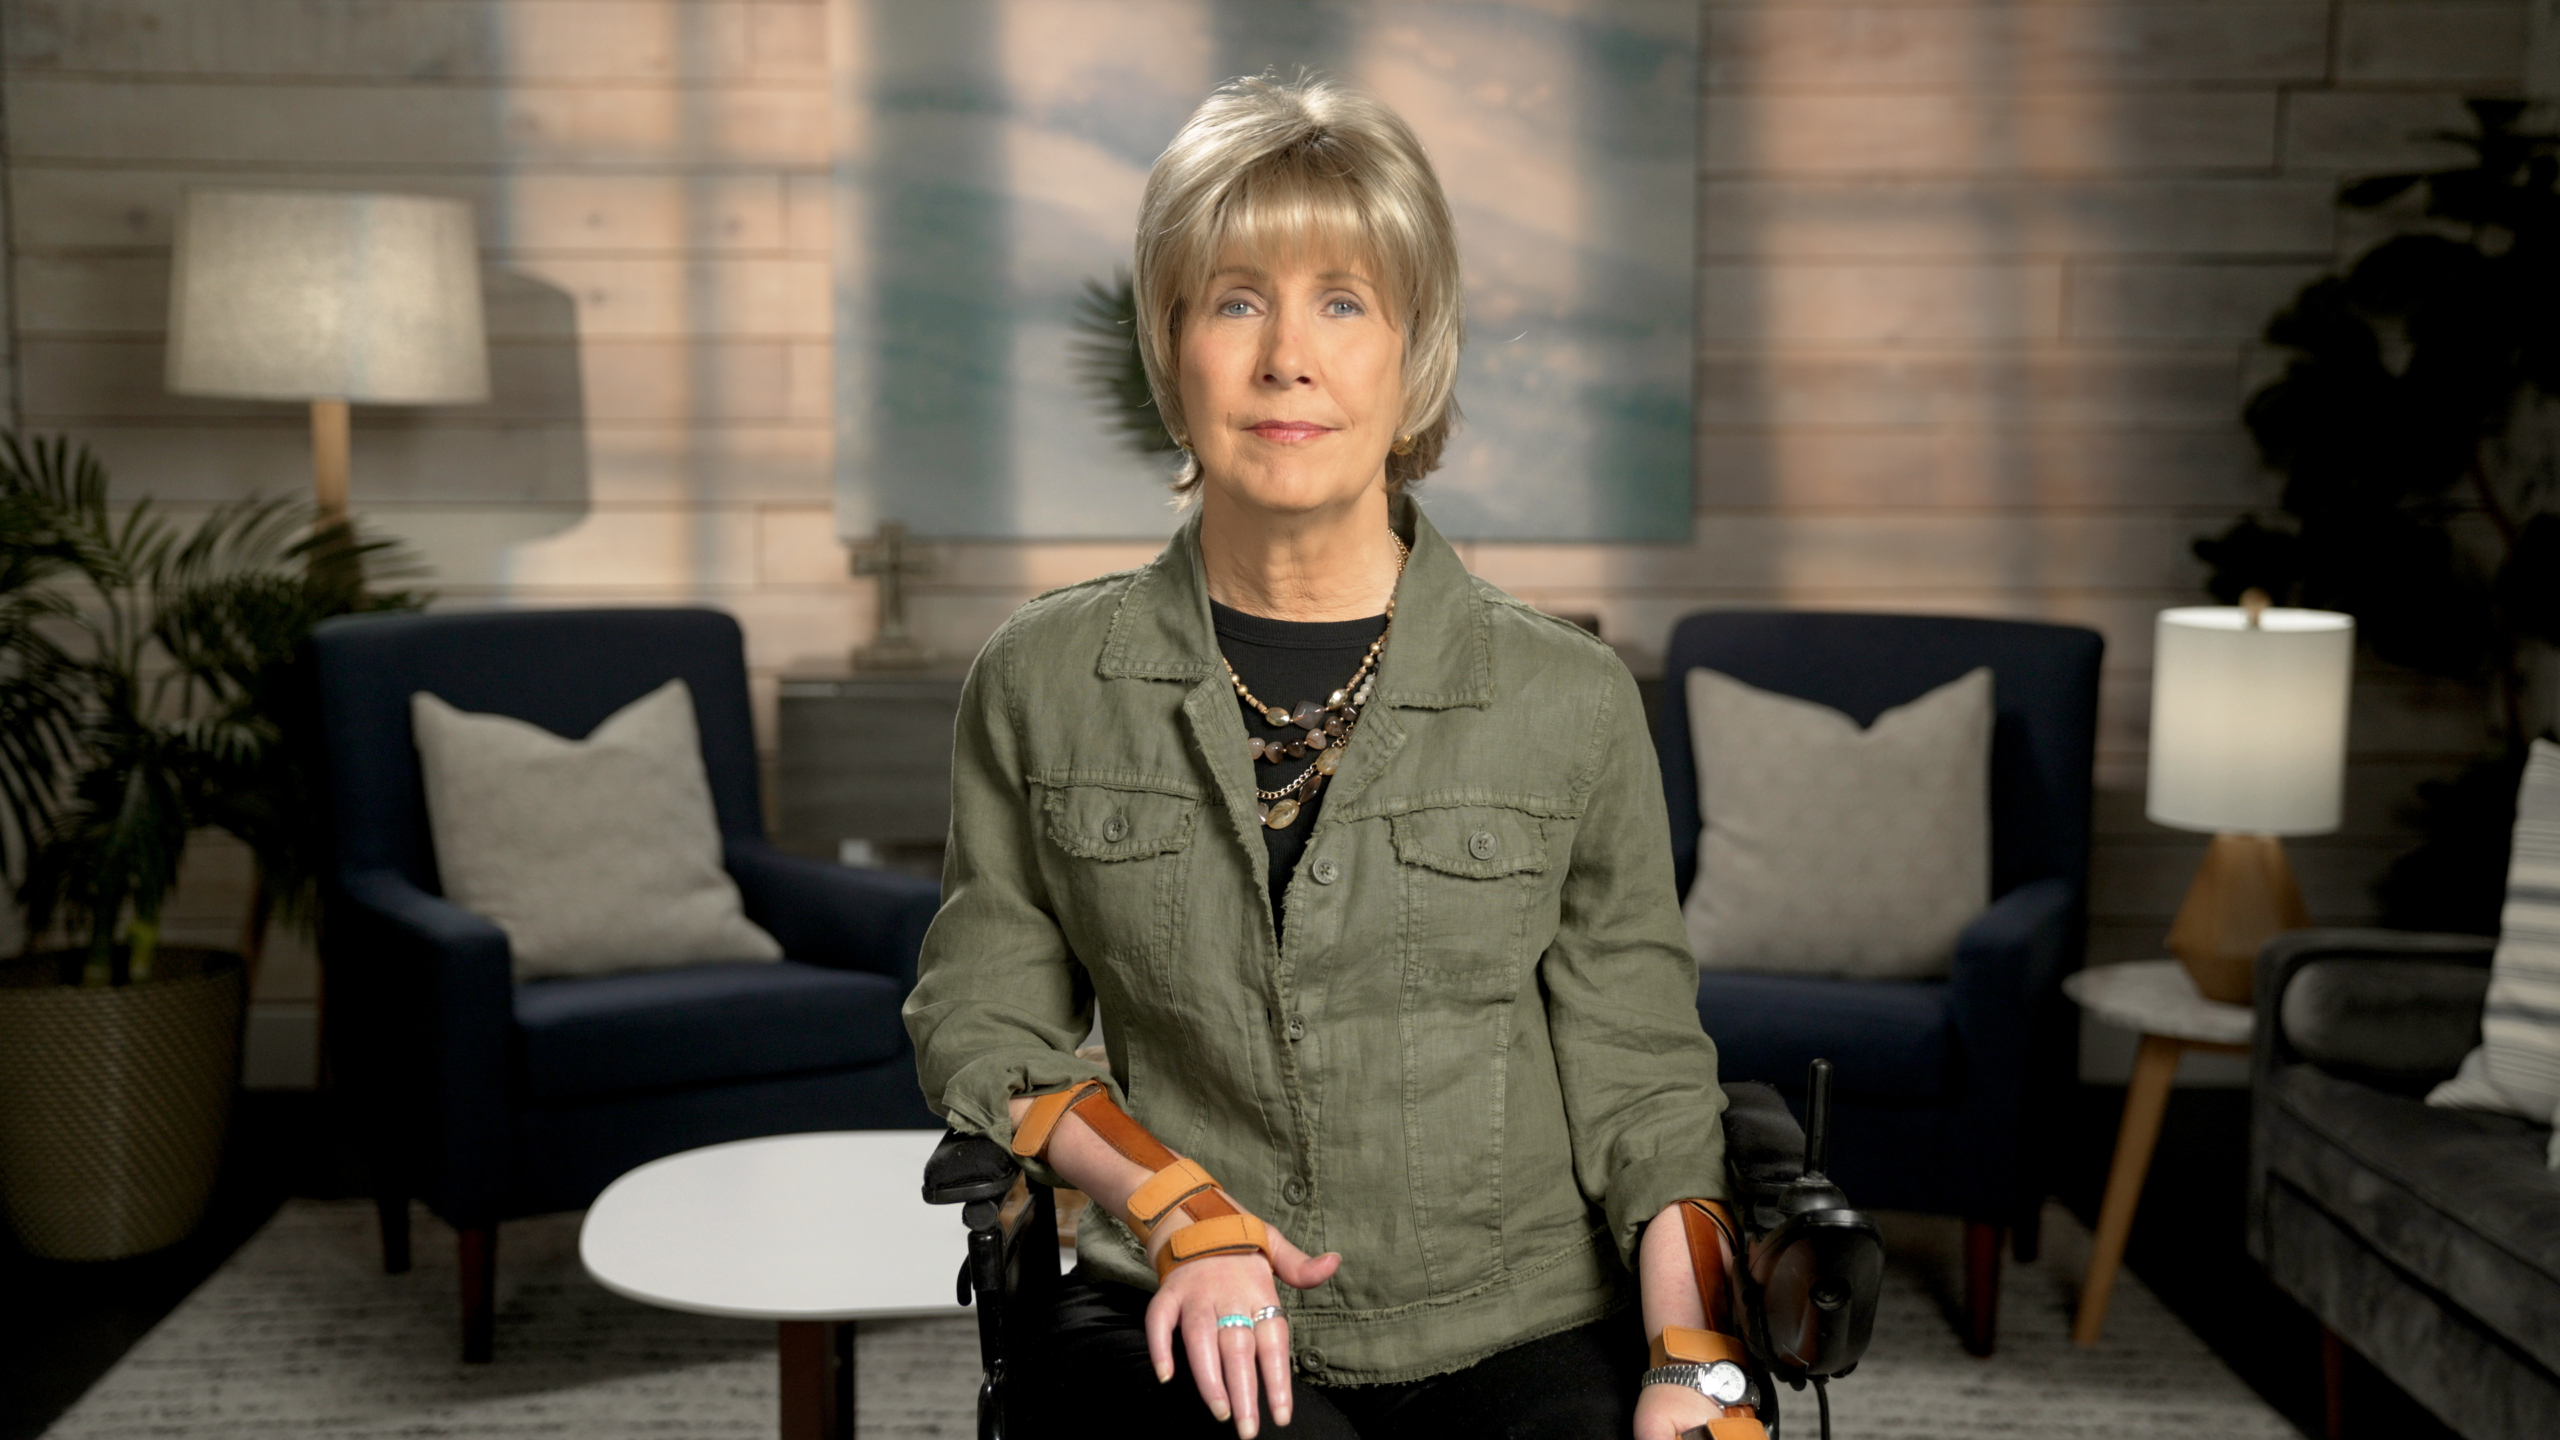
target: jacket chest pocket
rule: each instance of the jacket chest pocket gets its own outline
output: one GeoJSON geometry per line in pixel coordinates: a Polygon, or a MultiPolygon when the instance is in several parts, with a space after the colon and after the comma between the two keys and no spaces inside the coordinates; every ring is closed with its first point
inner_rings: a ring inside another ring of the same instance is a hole
{"type": "Polygon", "coordinates": [[[1400,935],[1408,964],[1453,975],[1479,976],[1488,968],[1514,970],[1521,960],[1531,899],[1545,881],[1550,862],[1546,824],[1539,816],[1502,806],[1443,806],[1412,810],[1390,819],[1400,885],[1400,935]]]}
{"type": "Polygon", "coordinates": [[[1149,965],[1170,950],[1182,922],[1189,862],[1201,801],[1163,792],[1096,785],[1070,785],[1044,788],[1041,823],[1053,852],[1047,862],[1057,914],[1071,945],[1088,964],[1105,958],[1125,964],[1149,965]]]}

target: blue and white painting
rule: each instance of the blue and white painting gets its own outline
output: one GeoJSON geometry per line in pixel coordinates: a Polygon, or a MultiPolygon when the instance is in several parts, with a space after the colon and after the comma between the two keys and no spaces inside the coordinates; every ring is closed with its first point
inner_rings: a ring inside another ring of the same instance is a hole
{"type": "Polygon", "coordinates": [[[837,0],[837,525],[850,538],[893,520],[933,538],[1097,539],[1163,536],[1179,521],[1163,486],[1169,460],[1129,449],[1073,363],[1078,295],[1126,268],[1146,172],[1189,113],[1215,85],[1234,75],[1315,71],[1370,90],[1395,107],[1422,137],[1453,203],[1467,279],[1468,340],[1457,394],[1465,419],[1439,470],[1416,490],[1435,523],[1454,537],[1526,540],[1678,540],[1689,532],[1698,17],[1691,0],[837,0]]]}

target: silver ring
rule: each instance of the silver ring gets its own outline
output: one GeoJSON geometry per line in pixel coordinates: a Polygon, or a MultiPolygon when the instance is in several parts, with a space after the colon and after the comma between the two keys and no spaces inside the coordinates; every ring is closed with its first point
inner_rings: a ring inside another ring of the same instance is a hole
{"type": "Polygon", "coordinates": [[[1252,1328],[1256,1322],[1252,1317],[1244,1314],[1230,1314],[1218,1318],[1217,1325],[1220,1329],[1235,1328],[1252,1328]]]}
{"type": "Polygon", "coordinates": [[[1250,1323],[1257,1326],[1266,1321],[1281,1318],[1282,1314],[1281,1308],[1276,1305],[1264,1306],[1252,1314],[1250,1318],[1250,1323]]]}

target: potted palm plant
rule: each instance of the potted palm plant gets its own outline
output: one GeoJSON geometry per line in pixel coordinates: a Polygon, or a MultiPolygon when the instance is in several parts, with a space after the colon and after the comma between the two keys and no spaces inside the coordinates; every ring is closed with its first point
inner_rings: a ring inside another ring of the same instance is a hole
{"type": "Polygon", "coordinates": [[[348,610],[417,603],[412,595],[373,596],[364,578],[385,552],[342,521],[315,527],[309,507],[289,501],[239,502],[185,527],[145,502],[120,513],[108,504],[105,472],[84,448],[0,434],[0,851],[24,914],[27,952],[0,964],[0,1208],[28,1250],[53,1259],[99,1259],[139,1253],[182,1239],[200,1219],[217,1173],[236,1080],[243,1015],[269,909],[307,915],[307,878],[317,870],[306,722],[292,703],[302,641],[316,620],[348,610]],[[262,876],[240,953],[162,944],[161,918],[191,832],[211,825],[249,844],[262,876]]]}

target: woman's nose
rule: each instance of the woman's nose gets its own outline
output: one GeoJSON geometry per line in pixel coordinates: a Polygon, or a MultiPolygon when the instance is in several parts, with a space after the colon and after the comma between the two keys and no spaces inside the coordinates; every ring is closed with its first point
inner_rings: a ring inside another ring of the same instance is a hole
{"type": "Polygon", "coordinates": [[[1303,338],[1298,326],[1284,318],[1272,325],[1269,331],[1260,381],[1263,385],[1284,388],[1300,385],[1313,386],[1312,368],[1302,353],[1303,338]]]}

